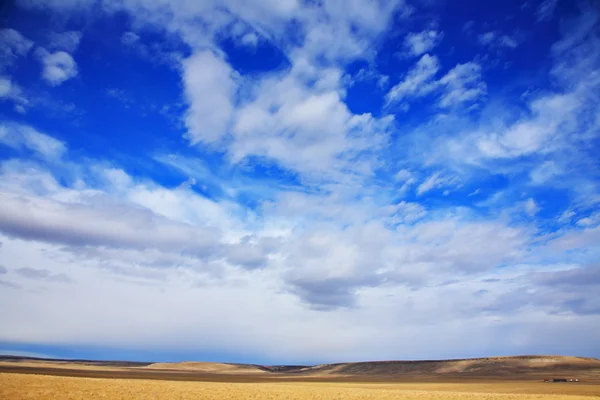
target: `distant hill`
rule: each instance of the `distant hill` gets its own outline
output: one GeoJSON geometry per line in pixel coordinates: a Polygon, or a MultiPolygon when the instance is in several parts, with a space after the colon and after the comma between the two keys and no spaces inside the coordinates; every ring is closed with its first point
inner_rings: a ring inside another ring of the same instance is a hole
{"type": "Polygon", "coordinates": [[[600,359],[563,356],[516,356],[514,357],[497,357],[450,360],[400,361],[386,361],[324,364],[303,369],[301,373],[318,374],[326,374],[346,376],[357,376],[372,375],[376,376],[433,377],[453,376],[470,377],[522,377],[561,374],[566,376],[590,373],[594,376],[600,377],[600,359]]]}
{"type": "Polygon", "coordinates": [[[181,370],[193,370],[216,373],[266,373],[302,376],[334,376],[355,377],[359,376],[402,377],[509,377],[513,378],[524,377],[534,377],[550,375],[570,376],[575,375],[596,376],[600,377],[600,359],[565,356],[515,356],[513,357],[499,357],[447,360],[401,361],[381,361],[325,364],[313,366],[270,366],[235,364],[203,363],[162,363],[152,364],[145,368],[158,369],[181,370]]]}
{"type": "Polygon", "coordinates": [[[380,361],[325,364],[312,366],[271,366],[244,364],[202,362],[148,363],[117,361],[71,360],[55,360],[8,356],[0,356],[0,371],[17,369],[32,372],[67,375],[67,370],[81,376],[84,370],[89,376],[104,373],[123,374],[133,377],[142,377],[160,379],[194,379],[205,380],[238,377],[242,379],[317,379],[383,381],[420,380],[477,379],[529,379],[578,378],[584,380],[600,382],[600,360],[593,358],[562,356],[533,356],[498,357],[446,360],[402,361],[380,361]]]}

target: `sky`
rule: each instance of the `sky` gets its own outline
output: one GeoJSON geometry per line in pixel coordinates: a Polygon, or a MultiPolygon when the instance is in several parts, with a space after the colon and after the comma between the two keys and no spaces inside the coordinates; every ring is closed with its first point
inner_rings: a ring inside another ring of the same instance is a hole
{"type": "Polygon", "coordinates": [[[434,0],[15,0],[0,7],[0,353],[57,357],[159,361],[199,360],[272,364],[311,364],[342,361],[435,359],[528,354],[600,356],[600,3],[595,0],[462,1],[434,0]]]}

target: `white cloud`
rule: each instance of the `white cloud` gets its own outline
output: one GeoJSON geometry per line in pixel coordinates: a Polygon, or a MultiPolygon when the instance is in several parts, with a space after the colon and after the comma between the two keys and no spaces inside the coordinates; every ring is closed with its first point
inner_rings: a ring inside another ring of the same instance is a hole
{"type": "Polygon", "coordinates": [[[59,51],[52,53],[40,48],[38,52],[43,65],[42,77],[52,86],[57,86],[70,79],[74,78],[78,73],[77,65],[72,56],[68,53],[63,51],[59,51]]]}
{"type": "Polygon", "coordinates": [[[462,27],[462,31],[469,35],[472,34],[474,25],[475,25],[475,21],[471,20],[465,22],[462,27]]]}
{"type": "Polygon", "coordinates": [[[127,11],[141,24],[159,25],[177,34],[194,49],[215,48],[211,40],[216,36],[226,35],[240,36],[240,23],[260,36],[271,40],[275,43],[282,43],[287,27],[292,22],[300,25],[304,34],[302,43],[298,45],[283,45],[282,49],[289,57],[294,53],[302,53],[302,56],[312,61],[322,57],[330,62],[371,57],[369,43],[385,30],[395,14],[405,8],[404,2],[400,0],[387,0],[379,2],[373,2],[366,0],[354,0],[347,2],[306,3],[295,0],[278,1],[270,0],[260,0],[246,3],[230,0],[223,2],[209,0],[190,3],[178,2],[160,2],[144,0],[133,2],[108,1],[104,8],[111,11],[127,11]]]}
{"type": "Polygon", "coordinates": [[[185,57],[169,40],[164,41],[156,40],[142,40],[139,34],[132,31],[126,31],[121,36],[121,44],[129,51],[144,59],[152,62],[166,65],[171,68],[179,72],[183,71],[181,67],[185,57]]]}
{"type": "Polygon", "coordinates": [[[418,203],[415,203],[403,201],[399,203],[390,207],[393,211],[393,213],[385,222],[397,224],[400,223],[413,223],[421,219],[427,215],[427,211],[425,207],[418,203]]]}
{"type": "Polygon", "coordinates": [[[462,105],[467,102],[475,102],[487,94],[487,87],[485,83],[482,79],[481,68],[477,63],[469,62],[470,63],[460,64],[455,67],[440,79],[439,83],[443,88],[443,92],[439,100],[439,106],[445,108],[462,105]]]}
{"type": "Polygon", "coordinates": [[[331,61],[346,61],[356,59],[370,59],[374,54],[369,45],[378,35],[386,30],[393,17],[394,13],[402,9],[404,5],[402,1],[394,0],[375,2],[360,0],[354,0],[347,2],[325,2],[320,6],[307,6],[303,13],[301,19],[305,24],[307,33],[301,51],[312,61],[319,57],[324,57],[331,61]]]}
{"type": "Polygon", "coordinates": [[[600,212],[593,212],[587,216],[578,220],[577,220],[576,224],[579,226],[586,227],[592,227],[600,225],[600,212]]]}
{"type": "Polygon", "coordinates": [[[432,29],[433,30],[425,30],[421,32],[415,33],[409,33],[405,38],[404,42],[404,46],[411,55],[415,56],[419,56],[425,53],[429,52],[439,44],[443,37],[443,34],[437,31],[432,29]]]}
{"type": "MultiPolygon", "coordinates": [[[[293,158],[283,167],[304,170],[315,170],[326,165],[341,164],[333,169],[338,170],[363,151],[376,147],[380,143],[369,144],[360,130],[365,129],[375,132],[387,129],[390,118],[375,119],[368,115],[351,115],[343,101],[343,93],[337,64],[357,59],[370,59],[373,55],[371,45],[387,28],[394,15],[405,7],[401,0],[388,0],[380,2],[357,0],[346,2],[303,3],[293,0],[283,2],[267,0],[244,4],[235,1],[217,2],[207,1],[193,3],[144,1],[136,2],[106,2],[104,9],[109,12],[125,10],[131,14],[139,24],[157,25],[178,36],[191,47],[193,55],[183,62],[183,80],[189,108],[184,121],[188,129],[187,136],[192,143],[212,144],[226,150],[234,161],[241,161],[249,157],[263,157],[279,163],[286,157],[293,158]],[[215,44],[216,38],[235,36],[242,40],[254,42],[254,36],[242,36],[251,32],[279,46],[292,65],[288,80],[285,75],[261,77],[257,82],[246,82],[244,87],[273,90],[272,86],[283,89],[288,84],[296,97],[289,100],[270,101],[271,105],[281,107],[274,117],[270,115],[274,108],[265,108],[264,96],[256,95],[257,103],[242,101],[238,106],[235,96],[238,86],[236,73],[217,51],[215,44]],[[261,141],[259,132],[248,131],[265,127],[254,125],[265,117],[275,121],[269,138],[261,141]],[[296,42],[283,41],[285,33],[290,24],[300,24],[303,40],[296,42]],[[314,107],[329,107],[333,123],[319,125],[309,118],[321,118],[326,115],[314,107]],[[299,138],[296,143],[287,143],[288,128],[299,138]],[[324,71],[319,71],[321,61],[332,67],[324,71]],[[310,79],[319,81],[320,87],[310,88],[310,79]]],[[[369,162],[355,162],[357,169],[370,170],[369,162]]],[[[135,37],[127,34],[124,38],[129,44],[135,37]]]]}
{"type": "Polygon", "coordinates": [[[478,36],[478,41],[482,46],[501,48],[501,47],[513,49],[517,47],[519,43],[514,37],[509,36],[505,34],[503,35],[495,31],[490,31],[485,33],[478,36]]]}
{"type": "Polygon", "coordinates": [[[21,149],[25,148],[34,152],[43,158],[54,159],[61,157],[64,153],[66,149],[64,143],[52,137],[37,131],[29,126],[11,123],[2,123],[0,126],[0,143],[11,147],[15,149],[21,149]]]}
{"type": "Polygon", "coordinates": [[[248,7],[235,2],[217,5],[210,2],[185,5],[178,3],[167,4],[172,13],[158,13],[153,1],[122,5],[133,10],[133,15],[159,19],[152,21],[174,30],[193,48],[214,48],[210,41],[213,35],[233,35],[243,42],[252,43],[260,36],[279,44],[282,27],[294,20],[303,26],[304,40],[294,46],[281,46],[293,66],[290,71],[244,83],[244,93],[250,93],[249,98],[241,98],[240,104],[236,104],[235,94],[241,82],[236,73],[226,61],[209,50],[198,51],[184,63],[184,84],[189,107],[185,120],[188,131],[187,136],[192,143],[213,144],[226,151],[234,162],[241,162],[251,157],[264,158],[303,173],[331,167],[336,171],[355,164],[355,169],[370,170],[369,162],[348,162],[362,152],[378,146],[379,142],[369,143],[361,129],[377,132],[388,128],[390,118],[376,119],[367,114],[354,116],[344,104],[340,70],[336,67],[318,70],[317,65],[323,60],[330,65],[358,58],[369,58],[369,43],[385,30],[395,10],[403,5],[397,1],[387,1],[375,3],[356,0],[342,5],[328,2],[318,5],[314,4],[260,2],[248,7]],[[197,19],[205,21],[204,29],[198,29],[197,19]],[[222,13],[223,8],[229,9],[230,13],[222,13]],[[238,16],[232,24],[233,15],[238,16]]]}
{"type": "Polygon", "coordinates": [[[82,10],[90,7],[95,4],[95,0],[19,0],[19,6],[27,8],[54,9],[60,11],[66,12],[72,10],[82,10]]]}
{"type": "MultiPolygon", "coordinates": [[[[526,227],[509,226],[502,220],[480,220],[449,215],[432,218],[420,203],[381,203],[380,186],[359,188],[344,184],[322,186],[320,193],[280,191],[274,205],[262,207],[260,224],[251,223],[228,202],[208,200],[184,185],[171,189],[132,176],[105,161],[92,162],[84,169],[65,160],[60,175],[73,168],[80,182],[69,186],[59,183],[41,162],[11,160],[1,163],[0,204],[1,257],[7,268],[5,290],[0,291],[0,302],[10,296],[16,306],[0,309],[1,319],[8,322],[0,333],[0,340],[56,343],[67,340],[74,343],[137,348],[173,349],[173,341],[187,351],[210,349],[234,350],[240,355],[250,347],[281,361],[321,360],[325,345],[331,358],[355,359],[365,357],[406,358],[409,350],[415,358],[460,355],[473,349],[473,340],[460,342],[467,332],[457,325],[480,331],[476,339],[498,331],[498,323],[488,326],[484,315],[502,319],[525,330],[522,319],[540,318],[529,328],[554,322],[550,313],[557,310],[581,317],[580,328],[591,322],[584,314],[594,311],[587,303],[576,307],[558,299],[576,292],[547,286],[560,276],[533,275],[549,267],[513,266],[532,254],[533,232],[526,227]],[[522,301],[539,304],[538,313],[509,301],[521,287],[534,285],[546,288],[541,295],[528,297],[522,301]],[[308,330],[324,339],[317,344],[299,340],[308,330]],[[421,340],[406,347],[397,337],[411,337],[419,330],[421,340]],[[150,317],[131,320],[130,316],[150,308],[154,310],[150,317]],[[273,335],[265,335],[265,330],[275,319],[281,328],[273,335]],[[441,353],[450,336],[455,335],[453,352],[441,353]],[[435,341],[440,327],[449,329],[443,343],[435,341]],[[49,324],[48,311],[56,309],[51,318],[62,323],[49,324]],[[436,319],[436,331],[428,329],[431,317],[436,319]],[[75,318],[79,321],[75,329],[67,323],[75,318]],[[354,324],[357,317],[369,324],[354,324]],[[235,333],[244,328],[243,340],[235,333]],[[89,309],[95,309],[94,319],[89,317],[89,309]]],[[[569,275],[569,282],[578,282],[573,265],[557,266],[552,271],[569,275]]],[[[552,242],[552,246],[585,246],[588,242],[566,236],[566,243],[552,242]]],[[[415,179],[408,169],[396,173],[399,184],[415,179]]],[[[484,343],[476,344],[482,355],[489,350],[484,343]]],[[[436,181],[452,181],[438,174],[436,181]]]]}
{"type": "Polygon", "coordinates": [[[0,29],[0,73],[7,67],[9,66],[18,58],[26,55],[33,45],[33,41],[25,37],[17,31],[13,29],[0,29]]]}
{"type": "Polygon", "coordinates": [[[22,88],[9,77],[0,76],[0,100],[6,100],[12,102],[16,111],[21,113],[25,113],[25,106],[29,105],[29,100],[24,96],[22,88]]]}
{"type": "Polygon", "coordinates": [[[490,45],[495,41],[497,37],[497,33],[492,31],[482,34],[478,37],[478,41],[482,44],[486,45],[490,45]]]}
{"type": "MultiPolygon", "coordinates": [[[[57,343],[67,340],[74,343],[126,347],[130,349],[181,350],[189,354],[204,350],[235,351],[238,356],[258,356],[248,352],[248,348],[258,350],[263,357],[284,362],[324,362],[342,359],[404,359],[489,354],[503,337],[515,332],[515,323],[521,334],[519,344],[499,351],[522,353],[534,345],[542,353],[558,347],[564,353],[578,353],[587,347],[578,347],[582,340],[590,346],[600,344],[592,334],[598,326],[595,316],[569,315],[569,324],[564,324],[564,317],[539,313],[526,307],[503,312],[502,306],[509,306],[504,294],[515,293],[519,285],[528,285],[527,277],[518,276],[517,282],[511,275],[498,273],[450,285],[425,288],[419,291],[396,287],[362,290],[359,307],[349,312],[316,312],[304,308],[288,293],[278,293],[272,276],[266,271],[253,272],[255,280],[244,274],[235,275],[238,285],[231,281],[217,283],[198,274],[175,269],[169,270],[163,279],[119,278],[90,260],[84,262],[85,268],[68,270],[61,261],[69,255],[56,248],[35,244],[14,267],[44,263],[57,273],[70,273],[77,285],[47,285],[43,302],[33,291],[17,291],[21,301],[1,310],[3,320],[12,322],[1,332],[4,339],[57,343]],[[319,342],[300,340],[307,334],[320,336],[319,342]],[[199,280],[205,284],[201,289],[190,286],[189,280],[199,280]],[[483,288],[489,290],[486,296],[478,298],[472,295],[483,288]],[[154,311],[146,317],[132,320],[131,315],[146,315],[149,307],[154,311]],[[270,329],[270,321],[278,321],[279,330],[270,329]],[[437,316],[433,327],[426,318],[431,315],[437,316]],[[497,309],[481,316],[481,308],[497,309]],[[81,323],[72,326],[65,324],[73,318],[81,323]],[[497,282],[483,283],[481,279],[497,279],[497,282]],[[561,335],[543,335],[557,330],[561,335]],[[447,333],[440,339],[439,329],[447,333]],[[57,258],[48,259],[48,251],[57,258]],[[36,318],[18,318],[25,314],[36,318]],[[353,323],[358,317],[364,324],[353,323]],[[575,338],[565,342],[562,337],[575,338]],[[242,328],[244,332],[243,338],[238,333],[242,328]],[[449,350],[448,342],[455,343],[449,350]],[[88,310],[95,309],[93,317],[88,310]],[[417,334],[419,341],[411,340],[417,334]],[[74,297],[82,300],[73,302],[74,297]]],[[[3,256],[21,251],[26,247],[23,242],[4,238],[3,256]]],[[[550,308],[557,303],[548,296],[541,307],[550,308]]],[[[3,301],[16,294],[14,290],[2,290],[3,301]]],[[[545,291],[558,296],[562,291],[548,287],[545,291]]],[[[26,284],[27,280],[19,278],[18,284],[26,284]]]]}
{"type": "Polygon", "coordinates": [[[559,222],[563,223],[568,222],[570,222],[573,216],[574,217],[576,214],[577,213],[570,209],[567,209],[559,216],[558,221],[559,222]]]}
{"type": "Polygon", "coordinates": [[[348,109],[341,96],[342,72],[336,68],[318,70],[312,64],[298,62],[290,71],[281,75],[276,75],[262,81],[256,87],[250,99],[238,110],[232,132],[233,139],[228,149],[235,163],[251,156],[265,157],[279,163],[286,168],[294,170],[308,176],[325,175],[335,176],[342,170],[352,171],[361,175],[371,174],[373,159],[361,158],[362,154],[380,146],[393,121],[391,117],[387,116],[377,119],[368,114],[354,115],[348,109]]]}
{"type": "Polygon", "coordinates": [[[536,18],[538,22],[547,21],[553,18],[554,12],[559,0],[544,0],[538,7],[536,11],[536,18]]]}
{"type": "Polygon", "coordinates": [[[417,190],[417,194],[421,195],[434,189],[452,186],[457,186],[460,182],[457,177],[445,176],[440,172],[436,172],[430,176],[418,186],[417,190]]]}
{"type": "Polygon", "coordinates": [[[531,217],[535,216],[539,211],[540,209],[539,207],[533,198],[529,198],[524,204],[525,212],[531,217]]]}
{"type": "Polygon", "coordinates": [[[48,48],[52,50],[61,50],[69,53],[73,53],[78,47],[82,36],[82,33],[78,31],[67,31],[61,33],[55,32],[51,32],[48,36],[48,42],[49,40],[48,48]]]}
{"type": "Polygon", "coordinates": [[[11,92],[12,87],[12,83],[9,79],[1,77],[0,78],[0,98],[8,97],[11,92]]]}
{"type": "Polygon", "coordinates": [[[123,34],[121,38],[121,42],[125,45],[131,46],[139,42],[140,38],[141,37],[134,32],[128,31],[124,33],[123,34]]]}
{"type": "Polygon", "coordinates": [[[551,139],[561,132],[561,130],[570,128],[575,112],[580,106],[580,98],[572,94],[563,95],[557,94],[543,97],[533,101],[530,105],[532,112],[532,116],[516,123],[500,133],[489,133],[482,137],[476,142],[478,150],[486,157],[512,157],[529,154],[539,151],[546,152],[552,149],[545,146],[553,146],[558,142],[552,143],[551,139]]]}
{"type": "Polygon", "coordinates": [[[233,104],[236,87],[234,72],[226,62],[210,51],[205,51],[194,54],[184,62],[184,77],[185,91],[190,105],[185,118],[190,142],[195,143],[202,142],[210,144],[219,142],[227,132],[234,108],[233,104]]]}
{"type": "Polygon", "coordinates": [[[399,183],[403,183],[399,190],[400,193],[404,193],[412,186],[413,186],[416,181],[415,177],[413,175],[410,171],[406,169],[402,169],[395,174],[395,178],[399,183]]]}
{"type": "Polygon", "coordinates": [[[403,81],[400,82],[392,88],[390,90],[387,95],[387,102],[399,102],[408,97],[415,96],[422,96],[431,92],[435,87],[431,82],[433,78],[437,73],[440,67],[437,57],[426,54],[425,53],[417,63],[414,68],[407,73],[403,81]]]}
{"type": "Polygon", "coordinates": [[[258,43],[259,39],[257,34],[255,32],[251,32],[246,34],[241,38],[241,43],[247,46],[252,47],[256,47],[258,43]]]}
{"type": "MultiPolygon", "coordinates": [[[[594,28],[598,18],[585,14],[576,21],[571,21],[576,29],[566,32],[564,38],[553,46],[554,64],[552,72],[560,86],[554,91],[542,93],[528,102],[528,112],[509,124],[483,127],[481,132],[476,133],[464,140],[476,144],[476,148],[461,153],[467,159],[475,157],[496,158],[509,158],[551,153],[568,148],[574,143],[589,139],[589,131],[595,129],[589,125],[590,115],[596,115],[592,105],[596,102],[595,91],[600,85],[600,80],[595,78],[600,64],[596,50],[600,45],[596,37],[588,35],[594,28]]],[[[550,172],[551,164],[545,164],[545,174],[540,170],[532,176],[542,178],[550,172]]]]}
{"type": "Polygon", "coordinates": [[[499,39],[499,42],[502,46],[510,48],[515,48],[519,45],[518,44],[517,40],[511,37],[506,35],[502,35],[499,39]]]}
{"type": "Polygon", "coordinates": [[[50,271],[45,269],[38,269],[25,267],[14,270],[15,273],[20,275],[28,279],[37,280],[42,280],[48,282],[52,282],[67,283],[71,282],[70,278],[65,274],[60,273],[58,274],[54,274],[50,271]]]}
{"type": "Polygon", "coordinates": [[[530,171],[530,178],[533,184],[542,185],[550,180],[554,177],[561,174],[562,172],[559,166],[553,161],[546,161],[540,165],[530,171]]]}
{"type": "Polygon", "coordinates": [[[82,246],[86,245],[145,249],[150,248],[183,252],[193,255],[201,255],[216,244],[215,235],[211,230],[194,228],[164,220],[148,212],[114,204],[113,209],[98,209],[97,207],[56,202],[33,197],[18,196],[2,193],[0,211],[0,225],[4,233],[31,240],[37,240],[60,244],[82,246]],[[80,221],[87,221],[83,225],[80,221]]]}
{"type": "MultiPolygon", "coordinates": [[[[550,77],[557,83],[555,89],[539,93],[528,100],[525,109],[517,114],[501,109],[494,110],[495,119],[483,119],[477,128],[468,128],[469,132],[461,132],[460,137],[444,138],[439,142],[437,156],[441,159],[453,158],[453,162],[492,166],[492,162],[521,157],[539,158],[539,163],[554,161],[538,167],[530,173],[533,180],[547,179],[560,172],[554,168],[565,169],[585,160],[580,153],[575,157],[572,149],[585,143],[593,138],[597,129],[594,122],[598,110],[593,106],[598,100],[596,93],[600,85],[598,77],[600,40],[593,34],[598,18],[596,14],[589,12],[570,20],[561,40],[555,43],[552,48],[553,64],[550,77]]],[[[571,186],[574,190],[582,187],[583,183],[571,186]]]]}
{"type": "Polygon", "coordinates": [[[361,226],[354,226],[344,231],[334,231],[320,227],[318,231],[311,231],[291,240],[286,263],[291,269],[285,278],[293,287],[293,291],[305,301],[319,307],[353,306],[356,288],[380,287],[384,282],[401,286],[417,287],[446,280],[456,273],[492,270],[492,266],[519,256],[523,254],[525,242],[519,230],[507,228],[495,223],[473,223],[463,224],[450,220],[421,222],[412,227],[400,226],[395,234],[384,228],[380,223],[374,222],[361,226]],[[492,237],[497,238],[499,242],[493,242],[492,237]],[[322,268],[323,264],[331,267],[322,268]]]}
{"type": "Polygon", "coordinates": [[[475,102],[487,93],[486,83],[482,79],[481,68],[477,63],[471,62],[457,65],[439,80],[435,80],[435,76],[440,68],[437,57],[426,54],[417,62],[414,68],[407,73],[403,81],[394,86],[387,94],[387,103],[400,102],[411,97],[422,97],[433,92],[441,94],[436,105],[442,108],[447,108],[461,105],[467,102],[475,102]]]}
{"type": "Polygon", "coordinates": [[[33,42],[14,29],[2,29],[0,32],[0,48],[4,56],[12,57],[23,56],[27,54],[33,45],[33,42]]]}
{"type": "Polygon", "coordinates": [[[348,85],[353,86],[356,82],[365,81],[375,81],[379,89],[383,89],[388,84],[389,80],[389,76],[380,73],[372,68],[362,68],[353,76],[345,75],[344,79],[347,79],[348,85]]]}
{"type": "Polygon", "coordinates": [[[400,169],[395,175],[396,180],[404,182],[406,182],[410,180],[412,180],[412,173],[407,169],[400,169]]]}

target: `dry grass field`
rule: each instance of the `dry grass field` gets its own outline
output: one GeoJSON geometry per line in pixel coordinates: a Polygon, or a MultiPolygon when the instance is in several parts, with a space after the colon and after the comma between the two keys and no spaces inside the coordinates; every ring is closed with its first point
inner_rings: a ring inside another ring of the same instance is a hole
{"type": "Polygon", "coordinates": [[[476,399],[520,399],[524,400],[545,399],[589,400],[591,395],[600,397],[600,386],[584,384],[549,384],[519,381],[514,382],[446,383],[402,383],[394,384],[338,383],[274,382],[252,383],[200,382],[165,381],[161,380],[80,378],[29,374],[0,373],[0,399],[20,400],[31,399],[90,400],[88,399],[121,400],[153,399],[174,400],[200,399],[213,400],[230,399],[234,400],[259,399],[317,400],[390,399],[408,400],[413,399],[433,400],[476,399]]]}

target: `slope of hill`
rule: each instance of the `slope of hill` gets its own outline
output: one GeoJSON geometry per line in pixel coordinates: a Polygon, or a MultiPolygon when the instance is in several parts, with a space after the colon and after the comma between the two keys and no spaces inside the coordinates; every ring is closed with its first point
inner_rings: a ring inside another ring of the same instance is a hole
{"type": "Polygon", "coordinates": [[[566,376],[577,375],[600,377],[600,360],[592,358],[557,356],[517,356],[515,357],[498,357],[451,360],[401,361],[387,361],[327,364],[302,369],[302,373],[309,374],[324,374],[342,376],[366,376],[431,377],[508,377],[506,378],[533,377],[561,374],[566,376]]]}
{"type": "Polygon", "coordinates": [[[537,380],[555,378],[577,378],[591,382],[600,382],[600,360],[591,358],[560,356],[532,356],[498,357],[449,360],[400,361],[383,361],[325,364],[313,366],[267,366],[248,364],[237,364],[202,362],[158,363],[142,363],[91,361],[87,360],[60,360],[38,359],[0,356],[0,372],[22,372],[77,376],[125,376],[133,378],[156,379],[201,380],[261,381],[270,379],[289,380],[387,381],[392,382],[425,380],[429,381],[482,379],[527,380],[537,380]]]}
{"type": "Polygon", "coordinates": [[[153,363],[143,368],[153,370],[184,371],[204,373],[225,374],[263,374],[269,372],[267,368],[259,365],[245,364],[233,364],[206,362],[181,362],[177,363],[153,363]]]}

